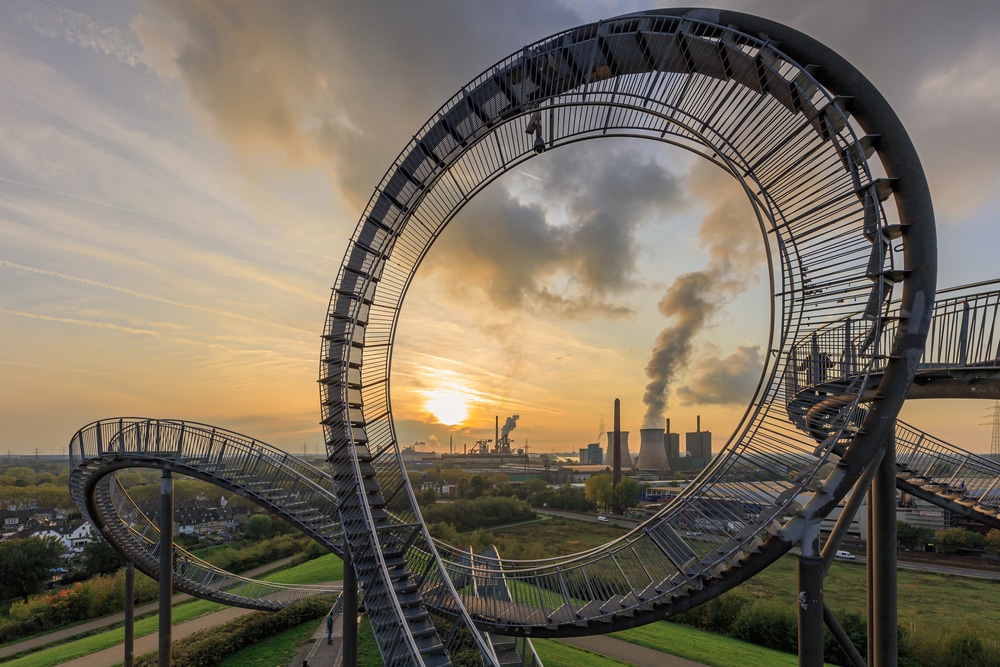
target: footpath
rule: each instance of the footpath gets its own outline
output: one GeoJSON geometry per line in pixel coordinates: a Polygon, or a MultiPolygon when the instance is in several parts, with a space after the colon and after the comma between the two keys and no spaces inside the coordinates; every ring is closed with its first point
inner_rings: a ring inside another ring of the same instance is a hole
{"type": "MultiPolygon", "coordinates": [[[[0,647],[0,660],[6,659],[13,655],[31,651],[52,645],[63,643],[75,637],[123,624],[126,615],[122,612],[76,625],[46,634],[37,636],[0,647]]],[[[261,575],[289,564],[293,557],[287,557],[244,573],[241,575],[250,578],[261,575]]],[[[138,618],[147,614],[158,612],[159,602],[151,602],[134,608],[134,617],[138,618]]],[[[190,595],[181,593],[173,596],[171,602],[172,606],[191,599],[190,595]]],[[[136,639],[136,655],[140,655],[138,648],[141,639],[136,639]]],[[[173,638],[181,638],[176,633],[173,638]]],[[[154,650],[157,645],[154,639],[154,650]]],[[[192,623],[201,619],[194,619],[192,623]]],[[[118,654],[122,653],[119,647],[118,654]]],[[[156,637],[156,633],[150,636],[156,637]]]]}

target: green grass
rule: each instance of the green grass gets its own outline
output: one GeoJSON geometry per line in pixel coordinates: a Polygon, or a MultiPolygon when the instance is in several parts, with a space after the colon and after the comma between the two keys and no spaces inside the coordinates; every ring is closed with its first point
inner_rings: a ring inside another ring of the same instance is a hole
{"type": "Polygon", "coordinates": [[[621,662],[605,656],[594,653],[588,650],[564,644],[556,640],[546,639],[535,639],[531,641],[538,655],[545,667],[629,667],[631,663],[621,662]]]}
{"type": "Polygon", "coordinates": [[[311,620],[285,630],[269,638],[257,642],[240,650],[215,664],[215,667],[273,667],[277,665],[287,665],[293,657],[298,647],[309,639],[315,631],[321,621],[311,620]]]}
{"type": "Polygon", "coordinates": [[[384,664],[379,651],[367,615],[363,615],[359,624],[358,635],[358,644],[357,667],[380,667],[384,664]]]}
{"type": "MultiPolygon", "coordinates": [[[[114,629],[33,653],[4,663],[4,667],[49,667],[124,643],[124,627],[114,629]]],[[[342,579],[343,568],[340,559],[330,554],[261,578],[275,583],[309,584],[342,579]]],[[[176,625],[224,608],[223,604],[202,600],[192,600],[175,606],[172,611],[172,623],[176,625]]],[[[155,614],[136,621],[134,632],[135,639],[158,631],[158,615],[155,614]]]]}
{"type": "Polygon", "coordinates": [[[674,623],[661,621],[655,623],[611,634],[610,636],[642,646],[714,667],[797,667],[798,656],[766,648],[674,623]]]}
{"type": "Polygon", "coordinates": [[[343,562],[333,554],[327,554],[293,567],[273,573],[262,578],[263,580],[286,584],[304,585],[332,581],[339,581],[343,579],[343,562]]]}

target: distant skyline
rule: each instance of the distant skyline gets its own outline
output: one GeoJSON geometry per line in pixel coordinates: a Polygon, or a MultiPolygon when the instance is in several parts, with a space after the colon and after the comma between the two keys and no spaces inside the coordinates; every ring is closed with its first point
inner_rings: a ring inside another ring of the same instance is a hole
{"type": "MultiPolygon", "coordinates": [[[[524,45],[578,24],[669,3],[490,1],[330,3],[15,0],[0,5],[0,329],[0,452],[59,454],[77,429],[99,418],[130,416],[185,419],[232,429],[299,453],[322,448],[317,379],[321,326],[347,241],[383,172],[420,125],[468,80],[524,45]]],[[[644,370],[657,333],[669,324],[656,305],[678,276],[724,264],[740,281],[717,293],[719,307],[696,338],[691,357],[670,384],[665,411],[675,432],[693,431],[697,414],[719,450],[747,407],[767,341],[767,282],[757,228],[738,190],[684,152],[639,140],[590,141],[531,160],[484,191],[451,223],[418,272],[401,315],[393,362],[392,401],[401,446],[420,440],[441,451],[493,437],[494,419],[519,415],[511,440],[534,451],[571,451],[606,438],[615,397],[622,400],[623,430],[638,431],[643,421],[644,370]]],[[[829,45],[870,78],[897,111],[915,142],[931,186],[938,226],[940,288],[999,277],[1000,217],[1000,6],[994,2],[745,1],[724,6],[786,23],[829,45]]],[[[910,401],[900,416],[914,425],[972,451],[989,451],[991,401],[910,401]]]]}

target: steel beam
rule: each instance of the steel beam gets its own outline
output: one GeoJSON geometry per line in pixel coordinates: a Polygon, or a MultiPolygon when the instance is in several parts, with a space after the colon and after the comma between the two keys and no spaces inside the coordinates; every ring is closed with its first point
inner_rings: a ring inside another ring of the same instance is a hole
{"type": "Polygon", "coordinates": [[[160,529],[159,552],[159,643],[158,661],[159,667],[170,667],[171,662],[172,614],[173,562],[174,554],[172,537],[173,527],[173,492],[174,488],[172,475],[169,470],[164,470],[161,477],[159,531],[160,529]]]}
{"type": "Polygon", "coordinates": [[[134,561],[130,559],[127,562],[125,574],[125,610],[124,629],[125,633],[124,646],[124,667],[132,667],[134,656],[134,603],[135,595],[134,590],[135,572],[134,561]]]}
{"type": "Polygon", "coordinates": [[[874,667],[896,667],[898,663],[897,563],[896,518],[896,481],[894,439],[895,423],[884,443],[885,452],[872,483],[870,496],[873,525],[871,530],[872,540],[868,565],[872,580],[872,607],[869,613],[872,620],[872,633],[869,637],[872,657],[870,664],[874,667]]]}
{"type": "Polygon", "coordinates": [[[343,550],[343,603],[341,612],[343,631],[342,645],[343,649],[343,666],[348,667],[356,667],[357,663],[358,635],[358,582],[348,547],[345,542],[343,550]]]}

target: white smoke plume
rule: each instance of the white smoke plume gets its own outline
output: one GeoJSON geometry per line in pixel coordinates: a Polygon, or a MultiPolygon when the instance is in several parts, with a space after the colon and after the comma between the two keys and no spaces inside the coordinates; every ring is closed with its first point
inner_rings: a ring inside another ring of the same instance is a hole
{"type": "Polygon", "coordinates": [[[643,421],[643,428],[655,428],[662,424],[668,401],[671,383],[688,363],[695,339],[710,321],[718,308],[740,294],[756,277],[755,272],[765,258],[759,246],[759,227],[753,220],[751,210],[742,192],[729,175],[705,162],[693,167],[690,177],[691,191],[700,199],[715,202],[712,210],[702,221],[699,231],[699,245],[709,251],[709,262],[705,269],[678,276],[658,303],[658,311],[673,322],[657,335],[645,372],[650,381],[646,386],[643,397],[646,408],[643,421]]]}

